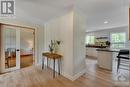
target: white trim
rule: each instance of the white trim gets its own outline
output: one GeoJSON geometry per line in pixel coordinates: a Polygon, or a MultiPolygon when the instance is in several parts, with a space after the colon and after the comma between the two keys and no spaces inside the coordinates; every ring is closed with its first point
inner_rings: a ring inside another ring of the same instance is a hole
{"type": "Polygon", "coordinates": [[[83,70],[75,75],[73,77],[73,81],[77,79],[82,76],[82,75],[86,73],[86,69],[83,70]]]}
{"type": "MultiPolygon", "coordinates": [[[[2,73],[12,71],[19,69],[20,69],[20,52],[16,52],[16,66],[11,68],[7,68],[6,70],[5,65],[5,47],[4,49],[5,45],[4,42],[5,38],[3,33],[5,32],[4,29],[4,28],[8,28],[8,26],[4,25],[2,25],[1,33],[2,31],[1,39],[1,43],[2,41],[1,46],[1,63],[0,61],[1,65],[1,69],[0,73],[2,73]]],[[[10,26],[10,30],[11,29],[16,31],[16,43],[15,41],[16,45],[16,49],[20,49],[20,38],[19,40],[20,36],[20,32],[19,28],[17,29],[14,27],[10,26]]]]}
{"type": "Polygon", "coordinates": [[[35,60],[34,65],[37,65],[38,61],[36,60],[38,60],[38,56],[37,51],[38,51],[37,46],[37,34],[38,36],[37,32],[37,28],[34,28],[35,35],[34,36],[35,39],[34,44],[34,62],[35,60]]]}
{"type": "MultiPolygon", "coordinates": [[[[3,38],[5,38],[3,37],[3,32],[1,36],[1,41],[2,41],[2,44],[1,44],[1,53],[0,54],[1,54],[1,57],[0,60],[2,60],[0,61],[0,73],[9,72],[9,71],[13,71],[18,69],[20,69],[20,53],[17,54],[17,56],[19,56],[19,59],[17,58],[18,60],[17,60],[16,65],[17,65],[17,67],[9,68],[9,69],[5,69],[5,59],[1,59],[2,58],[6,57],[4,56],[4,43],[3,43],[3,38]]],[[[34,28],[34,31],[35,31],[35,37],[34,37],[35,38],[35,42],[34,42],[35,44],[34,44],[34,47],[35,49],[34,49],[34,55],[33,58],[36,61],[33,63],[33,65],[37,65],[38,55],[37,55],[37,28],[34,28]]],[[[20,41],[19,41],[20,39],[17,38],[20,38],[20,30],[21,28],[18,28],[16,29],[17,33],[16,33],[17,35],[16,35],[17,37],[16,38],[17,39],[17,42],[16,43],[18,43],[19,45],[16,47],[20,49],[20,41]]],[[[4,27],[7,27],[3,25],[4,27]]],[[[12,27],[12,26],[11,26],[12,27]]],[[[14,27],[13,28],[14,28],[14,27]]],[[[1,31],[2,32],[2,31],[1,31]]]]}
{"type": "Polygon", "coordinates": [[[82,70],[82,71],[78,73],[73,76],[69,75],[65,73],[62,73],[62,75],[72,81],[74,81],[80,77],[84,74],[86,73],[86,69],[82,70]]]}
{"type": "Polygon", "coordinates": [[[72,81],[74,81],[73,76],[72,76],[68,74],[63,72],[62,75],[68,79],[72,81]]]}
{"type": "MultiPolygon", "coordinates": [[[[80,77],[84,74],[86,73],[86,69],[82,70],[82,71],[78,73],[73,76],[61,71],[61,75],[62,75],[66,78],[72,81],[74,81],[80,77]]],[[[41,66],[43,66],[39,63],[36,65],[41,66]]],[[[49,66],[48,67],[53,70],[53,68],[49,66]]],[[[54,72],[59,72],[57,70],[54,72]]],[[[46,65],[45,63],[44,67],[46,65]]]]}
{"type": "MultiPolygon", "coordinates": [[[[20,50],[20,29],[16,29],[16,50],[19,49],[20,50]]],[[[20,52],[21,51],[16,51],[16,69],[20,69],[20,52]]]]}

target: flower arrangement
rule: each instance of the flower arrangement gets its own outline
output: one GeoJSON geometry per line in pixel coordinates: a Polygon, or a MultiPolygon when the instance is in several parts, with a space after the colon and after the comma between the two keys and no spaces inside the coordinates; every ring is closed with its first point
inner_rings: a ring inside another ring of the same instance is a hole
{"type": "Polygon", "coordinates": [[[52,54],[54,51],[54,53],[58,52],[59,46],[61,42],[62,41],[55,40],[51,40],[51,44],[49,46],[49,50],[52,54]]]}

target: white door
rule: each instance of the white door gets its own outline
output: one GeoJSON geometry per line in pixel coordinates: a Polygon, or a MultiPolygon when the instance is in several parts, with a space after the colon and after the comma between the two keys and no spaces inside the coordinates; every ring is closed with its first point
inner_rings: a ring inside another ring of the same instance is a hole
{"type": "Polygon", "coordinates": [[[1,48],[1,52],[2,56],[1,61],[1,72],[5,72],[12,71],[18,69],[20,69],[20,29],[17,28],[19,27],[17,27],[2,25],[1,30],[2,34],[1,32],[2,36],[1,34],[1,43],[2,41],[1,48]]]}

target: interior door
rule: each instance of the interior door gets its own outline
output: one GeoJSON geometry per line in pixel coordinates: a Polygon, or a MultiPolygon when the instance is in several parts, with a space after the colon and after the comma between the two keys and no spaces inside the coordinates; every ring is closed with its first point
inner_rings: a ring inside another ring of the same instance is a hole
{"type": "Polygon", "coordinates": [[[1,68],[2,70],[0,71],[5,72],[12,71],[18,69],[20,69],[20,29],[17,28],[17,27],[2,25],[1,28],[2,35],[1,40],[2,38],[1,42],[2,40],[1,47],[1,51],[2,57],[1,62],[2,66],[1,64],[2,67],[1,68]]]}

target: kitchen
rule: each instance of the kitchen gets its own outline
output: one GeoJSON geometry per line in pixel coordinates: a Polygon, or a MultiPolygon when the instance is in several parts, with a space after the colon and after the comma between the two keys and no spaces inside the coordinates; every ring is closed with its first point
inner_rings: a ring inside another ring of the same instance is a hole
{"type": "Polygon", "coordinates": [[[98,30],[94,31],[86,32],[86,52],[87,58],[93,58],[97,60],[97,63],[99,67],[104,69],[111,70],[112,70],[113,65],[114,67],[118,65],[114,65],[112,60],[117,60],[117,56],[120,50],[121,49],[125,50],[124,49],[128,50],[129,46],[128,30],[128,27],[126,26],[121,26],[123,27],[118,27],[107,29],[102,30],[98,30]]]}
{"type": "MultiPolygon", "coordinates": [[[[130,80],[129,78],[130,64],[129,55],[127,55],[127,58],[129,59],[123,59],[122,58],[120,62],[118,56],[120,52],[120,50],[127,50],[129,51],[130,46],[129,39],[129,35],[130,35],[128,30],[130,29],[127,24],[127,26],[116,27],[112,28],[102,29],[104,30],[98,29],[100,30],[90,31],[86,32],[86,63],[88,67],[87,67],[91,73],[94,72],[96,74],[98,74],[97,70],[99,70],[101,74],[102,71],[105,72],[105,73],[102,73],[103,76],[106,73],[107,73],[108,76],[110,74],[115,77],[112,78],[115,85],[128,85],[130,80]],[[119,79],[119,83],[118,81],[119,79]]],[[[111,77],[110,75],[109,77],[111,77]]],[[[109,22],[108,23],[109,25],[109,22]]]]}

